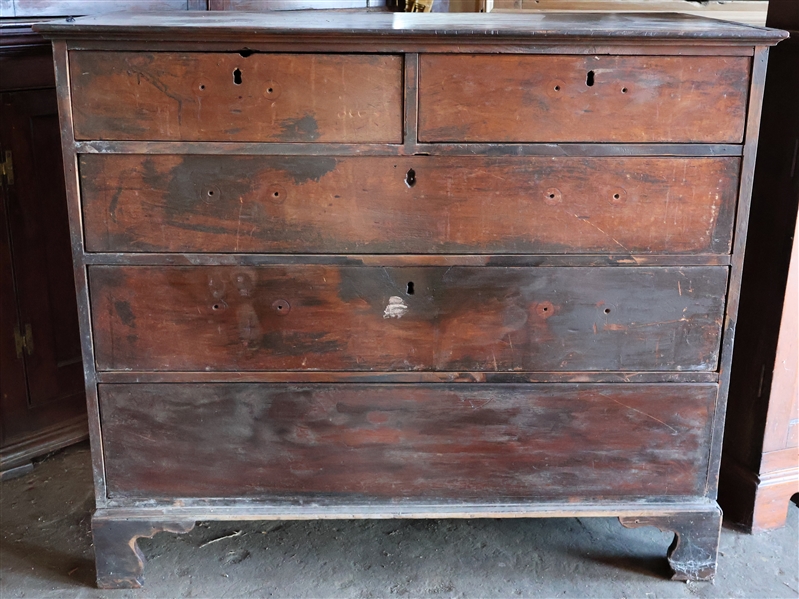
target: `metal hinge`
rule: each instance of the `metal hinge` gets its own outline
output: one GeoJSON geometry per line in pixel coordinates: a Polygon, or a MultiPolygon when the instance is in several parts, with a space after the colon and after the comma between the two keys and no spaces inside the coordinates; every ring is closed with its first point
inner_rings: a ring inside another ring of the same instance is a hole
{"type": "Polygon", "coordinates": [[[28,355],[32,355],[34,351],[34,346],[32,328],[30,324],[26,324],[25,327],[24,336],[22,335],[18,326],[15,326],[14,331],[15,344],[17,357],[20,360],[23,356],[23,348],[28,355]]]}
{"type": "Polygon", "coordinates": [[[14,185],[14,176],[13,165],[12,152],[9,150],[5,150],[5,157],[4,161],[0,165],[0,175],[4,176],[8,185],[14,185]]]}

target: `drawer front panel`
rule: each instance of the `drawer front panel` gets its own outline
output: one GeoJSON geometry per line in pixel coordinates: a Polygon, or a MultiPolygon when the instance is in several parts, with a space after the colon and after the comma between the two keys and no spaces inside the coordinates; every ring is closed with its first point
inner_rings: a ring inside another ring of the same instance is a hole
{"type": "Polygon", "coordinates": [[[149,53],[73,51],[70,55],[72,106],[76,140],[119,140],[293,142],[396,143],[402,142],[402,57],[390,55],[255,54],[245,58],[236,53],[149,53]]]}
{"type": "Polygon", "coordinates": [[[152,155],[82,155],[80,163],[86,244],[89,251],[372,253],[727,253],[730,249],[740,158],[558,158],[254,156],[152,155]],[[412,171],[415,183],[409,187],[406,180],[412,171]]]}
{"type": "Polygon", "coordinates": [[[433,371],[562,371],[589,370],[652,371],[675,370],[709,371],[716,370],[727,277],[727,267],[622,268],[378,267],[296,266],[132,267],[92,266],[89,275],[97,369],[214,371],[251,370],[433,371]]]}
{"type": "Polygon", "coordinates": [[[419,92],[419,139],[428,142],[456,141],[485,142],[664,142],[740,143],[743,139],[751,59],[747,57],[553,56],[533,56],[451,55],[442,54],[421,56],[419,92]]]}
{"type": "Polygon", "coordinates": [[[99,386],[108,492],[111,497],[267,497],[316,494],[390,498],[569,498],[573,497],[703,495],[716,385],[409,385],[112,384],[99,386]]]}

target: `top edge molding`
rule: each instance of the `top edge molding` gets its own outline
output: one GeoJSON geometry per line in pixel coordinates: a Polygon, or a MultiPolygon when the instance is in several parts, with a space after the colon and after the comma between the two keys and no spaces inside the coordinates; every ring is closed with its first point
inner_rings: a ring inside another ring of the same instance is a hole
{"type": "Polygon", "coordinates": [[[346,13],[324,14],[288,11],[272,13],[183,12],[132,14],[118,13],[52,21],[35,24],[33,29],[49,39],[67,39],[209,41],[235,41],[240,43],[270,41],[326,41],[345,40],[388,44],[407,41],[462,43],[541,43],[601,41],[620,43],[684,43],[746,45],[773,45],[789,36],[787,31],[734,23],[690,15],[663,13],[627,13],[619,14],[585,13],[507,14],[497,13],[346,13]]]}

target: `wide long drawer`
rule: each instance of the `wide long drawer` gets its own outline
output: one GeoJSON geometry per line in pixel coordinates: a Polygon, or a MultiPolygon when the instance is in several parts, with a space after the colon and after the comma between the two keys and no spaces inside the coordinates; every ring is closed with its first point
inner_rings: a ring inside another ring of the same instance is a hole
{"type": "Polygon", "coordinates": [[[426,54],[420,60],[419,103],[419,139],[426,142],[456,141],[479,142],[670,142],[741,143],[743,136],[748,95],[751,58],[745,57],[683,56],[563,56],[426,54]]]}
{"type": "Polygon", "coordinates": [[[717,385],[561,385],[404,385],[104,384],[99,389],[108,494],[113,498],[288,496],[311,494],[395,498],[560,498],[618,496],[683,496],[703,494],[717,385]]]}
{"type": "Polygon", "coordinates": [[[402,142],[402,57],[394,55],[298,54],[256,54],[246,57],[233,53],[71,51],[70,56],[70,87],[76,139],[117,140],[297,142],[396,143],[402,142]]]}
{"type": "Polygon", "coordinates": [[[727,267],[625,268],[383,267],[294,265],[249,267],[234,266],[150,267],[91,266],[89,276],[96,361],[98,370],[188,371],[289,370],[407,371],[573,371],[577,370],[664,371],[713,371],[717,364],[727,278],[727,267]]]}
{"type": "Polygon", "coordinates": [[[137,155],[82,155],[80,165],[86,246],[89,251],[332,253],[729,253],[740,166],[740,158],[412,157],[137,155]]]}

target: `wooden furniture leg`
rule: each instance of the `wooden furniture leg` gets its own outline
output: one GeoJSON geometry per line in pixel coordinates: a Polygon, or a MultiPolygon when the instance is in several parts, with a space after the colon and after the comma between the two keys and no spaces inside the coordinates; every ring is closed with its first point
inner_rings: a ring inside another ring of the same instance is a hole
{"type": "Polygon", "coordinates": [[[98,587],[106,589],[135,588],[141,587],[145,558],[137,544],[137,539],[141,537],[151,538],[158,532],[187,533],[195,527],[195,521],[157,521],[141,519],[108,519],[94,516],[92,524],[98,587]]]}
{"type": "Polygon", "coordinates": [[[663,531],[671,531],[675,533],[674,539],[668,550],[667,558],[673,571],[672,580],[691,581],[711,581],[715,577],[722,516],[721,509],[715,508],[709,511],[681,513],[659,516],[627,517],[618,518],[622,525],[628,528],[635,528],[645,526],[654,526],[663,531]]]}

